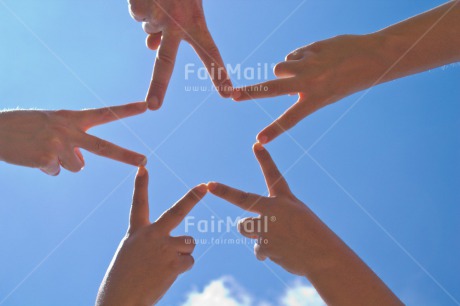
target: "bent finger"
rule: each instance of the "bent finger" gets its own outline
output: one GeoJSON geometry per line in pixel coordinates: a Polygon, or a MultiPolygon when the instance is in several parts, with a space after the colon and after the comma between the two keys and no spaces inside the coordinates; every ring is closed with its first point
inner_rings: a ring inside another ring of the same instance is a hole
{"type": "Polygon", "coordinates": [[[274,67],[273,71],[276,77],[281,78],[292,77],[296,75],[300,70],[300,61],[287,61],[279,63],[274,67]]]}
{"type": "Polygon", "coordinates": [[[55,158],[47,163],[47,164],[41,167],[40,168],[41,171],[51,176],[55,176],[59,175],[60,171],[60,164],[58,158],[55,158]]]}
{"type": "Polygon", "coordinates": [[[70,171],[75,173],[80,171],[84,167],[84,163],[73,148],[68,148],[59,154],[59,161],[61,166],[66,169],[70,171]]]}
{"type": "Polygon", "coordinates": [[[195,261],[193,257],[193,256],[186,254],[184,255],[182,254],[177,255],[179,256],[177,267],[179,273],[183,273],[189,271],[193,266],[195,261]]]}
{"type": "Polygon", "coordinates": [[[154,51],[157,50],[161,42],[162,32],[157,32],[159,33],[154,33],[147,36],[146,40],[146,44],[147,48],[154,51]]]}
{"type": "Polygon", "coordinates": [[[251,239],[257,239],[258,235],[262,232],[262,225],[261,221],[263,221],[259,218],[249,217],[247,218],[241,219],[238,223],[238,232],[244,236],[251,239]]]}
{"type": "Polygon", "coordinates": [[[266,260],[268,256],[266,255],[264,250],[262,246],[258,243],[255,243],[254,246],[254,253],[256,257],[259,261],[264,261],[266,260]]]}
{"type": "Polygon", "coordinates": [[[170,238],[172,242],[172,243],[180,253],[185,254],[192,254],[196,246],[194,238],[189,236],[179,236],[177,237],[172,237],[170,238]]]}

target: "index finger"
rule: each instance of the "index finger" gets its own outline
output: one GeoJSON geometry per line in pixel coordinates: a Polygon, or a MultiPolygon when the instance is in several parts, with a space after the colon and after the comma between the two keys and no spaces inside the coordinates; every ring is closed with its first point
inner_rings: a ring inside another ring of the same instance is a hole
{"type": "Polygon", "coordinates": [[[261,201],[264,197],[254,194],[246,192],[241,191],[223,184],[215,182],[208,183],[208,188],[211,193],[243,209],[243,210],[255,213],[262,213],[262,205],[261,201]]]}
{"type": "Polygon", "coordinates": [[[147,161],[146,157],[144,155],[125,149],[114,144],[94,136],[87,134],[83,133],[76,138],[75,145],[86,150],[98,155],[122,162],[128,164],[135,166],[142,166],[146,165],[147,161]]]}
{"type": "Polygon", "coordinates": [[[156,224],[167,232],[169,233],[180,224],[198,202],[206,195],[207,191],[206,185],[202,184],[190,190],[184,197],[174,204],[171,208],[166,211],[159,217],[155,223],[156,224]]]}
{"type": "Polygon", "coordinates": [[[261,83],[255,85],[247,86],[235,89],[233,95],[233,99],[238,102],[238,101],[242,101],[254,99],[273,97],[284,95],[300,91],[300,87],[298,86],[296,77],[292,77],[290,78],[285,78],[273,80],[261,83]]]}
{"type": "Polygon", "coordinates": [[[187,38],[205,66],[217,91],[224,97],[227,98],[231,97],[233,87],[219,50],[207,28],[206,30],[200,33],[198,37],[191,37],[187,38]]]}
{"type": "Polygon", "coordinates": [[[79,111],[75,112],[79,125],[85,130],[98,125],[104,124],[124,118],[140,114],[146,111],[147,107],[146,102],[137,102],[133,103],[96,109],[91,109],[79,111]]]}
{"type": "Polygon", "coordinates": [[[155,110],[161,107],[173,72],[177,54],[181,39],[175,34],[171,34],[165,31],[164,32],[157,53],[154,66],[151,83],[146,97],[149,109],[155,110]]]}
{"type": "Polygon", "coordinates": [[[280,135],[292,128],[296,125],[306,117],[317,110],[323,106],[321,103],[313,103],[312,101],[308,101],[306,97],[300,92],[298,101],[293,105],[284,113],[268,126],[261,131],[257,136],[258,141],[263,144],[265,144],[271,141],[280,135]]]}
{"type": "Polygon", "coordinates": [[[135,185],[134,189],[131,209],[130,214],[130,218],[129,229],[132,231],[138,230],[137,229],[150,224],[149,217],[148,187],[149,176],[147,171],[144,167],[140,167],[138,170],[135,181],[135,185]]]}
{"type": "Polygon", "coordinates": [[[256,143],[253,148],[255,154],[258,161],[263,172],[268,190],[271,196],[277,196],[277,195],[290,193],[290,189],[286,181],[274,162],[269,153],[260,143],[256,143]]]}

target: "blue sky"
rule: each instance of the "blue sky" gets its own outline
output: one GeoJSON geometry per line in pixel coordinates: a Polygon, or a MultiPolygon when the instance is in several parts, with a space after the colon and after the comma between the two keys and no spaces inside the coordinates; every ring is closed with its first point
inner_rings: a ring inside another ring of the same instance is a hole
{"type": "MultiPolygon", "coordinates": [[[[455,305],[460,299],[459,271],[460,243],[458,236],[460,229],[460,136],[460,67],[456,64],[379,86],[370,91],[309,153],[317,162],[307,156],[300,158],[304,151],[286,134],[267,146],[282,171],[289,169],[286,176],[295,194],[306,203],[375,270],[397,295],[409,305],[455,305]]],[[[58,177],[48,177],[36,170],[1,164],[0,189],[0,305],[91,305],[107,266],[126,229],[135,168],[83,152],[88,166],[79,174],[64,172],[58,177]]],[[[143,46],[145,37],[139,25],[130,18],[125,1],[0,0],[0,95],[2,108],[82,109],[143,100],[150,78],[154,54],[143,46]]],[[[211,87],[210,80],[184,79],[184,66],[189,63],[201,64],[189,45],[182,43],[165,104],[160,110],[90,130],[93,134],[145,154],[153,153],[149,160],[152,221],[186,192],[188,187],[214,179],[255,193],[266,193],[264,181],[251,150],[256,134],[296,100],[292,96],[237,104],[220,98],[215,92],[186,92],[185,87],[193,84],[211,87]]],[[[257,67],[258,63],[278,63],[288,52],[306,44],[340,34],[371,32],[440,4],[444,1],[409,2],[392,0],[380,1],[204,1],[208,24],[226,62],[233,65],[243,62],[242,67],[257,67]]],[[[199,259],[194,268],[175,283],[159,305],[181,305],[191,291],[202,292],[213,281],[229,278],[257,301],[276,303],[298,279],[271,263],[260,264],[245,246],[198,246],[194,256],[199,259]]],[[[307,118],[289,133],[302,147],[309,148],[363,93],[358,93],[307,118]]],[[[210,220],[213,215],[209,208],[222,217],[238,217],[242,211],[209,195],[191,213],[198,219],[210,220]]],[[[236,80],[238,84],[250,84],[255,81],[236,80]]],[[[175,234],[181,234],[184,228],[180,226],[175,234]]]]}

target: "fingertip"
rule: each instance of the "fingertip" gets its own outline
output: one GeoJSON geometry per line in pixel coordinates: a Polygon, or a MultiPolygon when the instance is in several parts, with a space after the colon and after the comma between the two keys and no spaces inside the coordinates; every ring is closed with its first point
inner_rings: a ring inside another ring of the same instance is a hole
{"type": "Polygon", "coordinates": [[[201,195],[203,195],[207,193],[208,189],[207,185],[205,184],[201,184],[199,185],[194,189],[201,195]]]}
{"type": "Polygon", "coordinates": [[[148,161],[147,158],[148,157],[143,156],[139,165],[142,167],[145,167],[146,166],[148,161]]]}
{"type": "Polygon", "coordinates": [[[147,171],[145,167],[143,166],[142,166],[138,168],[137,175],[135,176],[140,177],[142,177],[146,175],[147,173],[147,171]]]}
{"type": "Polygon", "coordinates": [[[208,182],[207,185],[207,189],[211,192],[212,192],[216,189],[217,185],[217,183],[215,182],[208,182]]]}
{"type": "Polygon", "coordinates": [[[242,95],[241,89],[234,89],[232,93],[232,99],[237,102],[239,101],[239,97],[240,99],[242,95]]]}
{"type": "Polygon", "coordinates": [[[233,98],[233,94],[234,90],[232,82],[229,80],[228,80],[224,82],[219,89],[219,93],[222,97],[227,98],[233,98]]]}
{"type": "Polygon", "coordinates": [[[147,99],[148,107],[151,110],[157,110],[161,107],[161,103],[158,97],[154,96],[147,99]]]}
{"type": "Polygon", "coordinates": [[[260,132],[257,136],[257,139],[258,143],[263,144],[261,145],[268,143],[268,138],[265,134],[261,132],[261,134],[260,132]]]}
{"type": "Polygon", "coordinates": [[[264,150],[264,149],[263,145],[259,142],[256,142],[253,146],[253,150],[256,152],[260,151],[259,152],[264,150]]]}

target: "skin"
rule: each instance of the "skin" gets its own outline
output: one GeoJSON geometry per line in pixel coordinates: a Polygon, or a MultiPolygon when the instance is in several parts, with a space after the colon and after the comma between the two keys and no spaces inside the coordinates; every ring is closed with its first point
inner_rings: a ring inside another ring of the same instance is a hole
{"type": "Polygon", "coordinates": [[[202,0],[129,0],[129,7],[131,15],[135,20],[142,22],[144,31],[149,34],[146,43],[151,50],[158,50],[155,61],[151,83],[146,98],[149,109],[155,110],[161,107],[163,102],[174,67],[178,49],[181,41],[185,40],[193,47],[205,66],[218,92],[224,97],[230,97],[233,88],[220,53],[207,27],[203,9],[202,0]]]}
{"type": "Polygon", "coordinates": [[[56,111],[34,110],[14,110],[0,112],[0,160],[12,164],[40,169],[47,174],[55,176],[59,174],[61,167],[73,172],[78,172],[84,167],[85,163],[79,147],[98,155],[102,156],[135,166],[145,165],[147,161],[144,155],[122,148],[109,142],[86,133],[87,130],[95,126],[104,124],[124,118],[144,113],[147,108],[145,101],[129,104],[105,108],[78,111],[62,110],[56,111]]]}
{"type": "Polygon", "coordinates": [[[208,188],[211,193],[249,212],[258,214],[258,216],[242,219],[238,226],[239,232],[245,237],[257,240],[254,249],[255,256],[262,261],[268,258],[291,273],[306,277],[317,290],[325,302],[329,305],[403,305],[375,273],[334,233],[303,203],[293,195],[287,183],[264,147],[259,143],[254,146],[254,152],[263,172],[269,193],[267,197],[241,191],[217,182],[208,183],[208,188]]]}
{"type": "Polygon", "coordinates": [[[137,173],[131,210],[129,228],[126,235],[121,242],[117,251],[107,271],[99,290],[96,305],[101,306],[135,306],[152,305],[157,303],[174,282],[179,275],[191,269],[194,263],[192,253],[195,247],[193,238],[185,236],[177,237],[171,237],[170,232],[180,224],[184,218],[192,209],[207,193],[206,185],[202,184],[192,189],[181,199],[153,223],[149,222],[148,175],[146,168],[141,167],[137,173]]]}
{"type": "Polygon", "coordinates": [[[235,101],[243,101],[253,99],[275,97],[288,94],[298,94],[298,101],[278,118],[257,135],[257,141],[266,144],[294,126],[306,117],[319,109],[357,92],[371,87],[375,85],[451,63],[460,61],[460,6],[460,0],[448,2],[434,9],[374,33],[363,35],[343,35],[322,41],[316,42],[296,50],[287,55],[284,61],[276,65],[274,72],[278,79],[234,90],[233,97],[235,101]]]}

